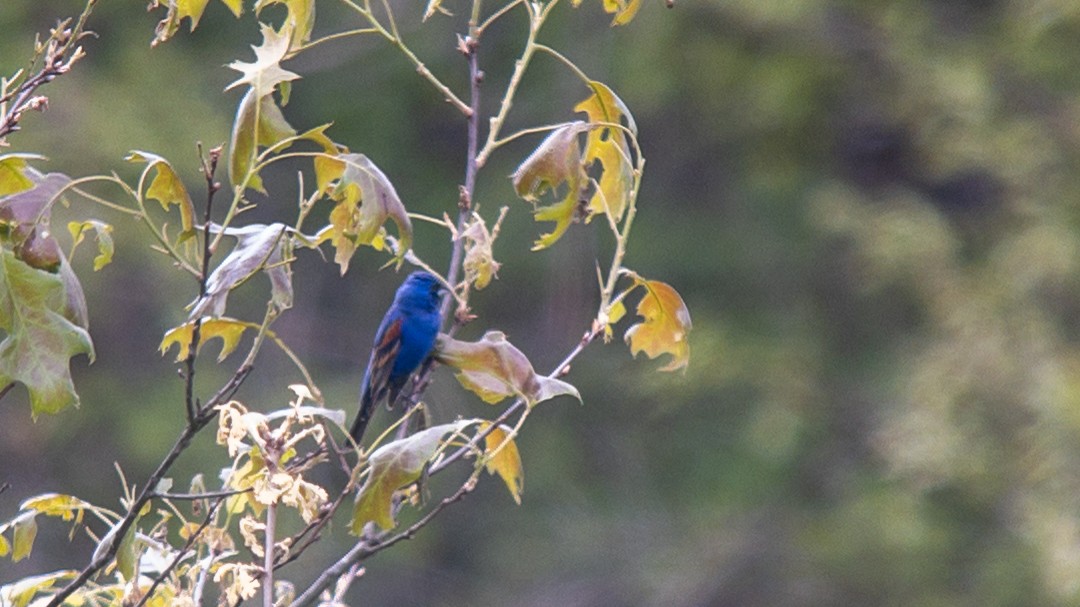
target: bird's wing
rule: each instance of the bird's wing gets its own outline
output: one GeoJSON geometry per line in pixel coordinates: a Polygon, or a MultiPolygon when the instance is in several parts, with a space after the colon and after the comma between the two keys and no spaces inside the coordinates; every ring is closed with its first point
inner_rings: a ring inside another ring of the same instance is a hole
{"type": "Polygon", "coordinates": [[[389,386],[389,379],[393,369],[395,361],[402,344],[402,331],[403,319],[399,316],[387,324],[374,345],[368,367],[369,375],[369,388],[372,404],[380,401],[385,395],[389,386]]]}
{"type": "Polygon", "coordinates": [[[401,346],[401,339],[403,319],[399,316],[392,318],[388,316],[380,328],[364,377],[358,414],[350,433],[355,441],[359,443],[378,401],[384,398],[390,387],[389,380],[395,359],[401,346]]]}

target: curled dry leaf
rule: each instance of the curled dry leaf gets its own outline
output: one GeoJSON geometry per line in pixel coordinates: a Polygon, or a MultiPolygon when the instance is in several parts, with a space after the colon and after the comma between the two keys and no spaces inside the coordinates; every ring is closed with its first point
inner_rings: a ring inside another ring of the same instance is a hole
{"type": "Polygon", "coordinates": [[[566,192],[561,201],[534,208],[534,220],[539,221],[554,221],[556,225],[552,232],[542,235],[534,244],[533,250],[547,248],[559,239],[580,214],[581,198],[588,181],[582,157],[578,135],[588,129],[587,123],[577,121],[554,130],[531,155],[524,160],[512,176],[513,183],[517,194],[525,200],[535,204],[544,192],[557,189],[565,183],[566,192]]]}
{"type": "Polygon", "coordinates": [[[434,356],[440,362],[456,369],[456,377],[465,388],[473,392],[486,402],[494,404],[508,397],[519,396],[531,406],[560,395],[569,395],[581,401],[580,395],[573,385],[557,379],[538,375],[527,357],[507,340],[504,333],[497,331],[488,331],[478,342],[465,342],[454,339],[444,334],[439,335],[434,356]]]}
{"type": "Polygon", "coordinates": [[[291,307],[293,294],[290,265],[285,262],[291,255],[291,228],[280,222],[268,225],[254,224],[238,228],[227,228],[224,234],[238,238],[237,245],[212,273],[207,281],[206,294],[192,302],[189,318],[193,319],[204,315],[219,316],[224,314],[229,293],[261,269],[266,272],[271,281],[271,298],[280,311],[291,307]]]}

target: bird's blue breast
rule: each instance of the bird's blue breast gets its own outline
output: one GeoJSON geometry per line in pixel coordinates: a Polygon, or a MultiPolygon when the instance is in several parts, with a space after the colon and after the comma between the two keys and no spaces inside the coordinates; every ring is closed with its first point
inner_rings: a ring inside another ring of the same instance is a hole
{"type": "Polygon", "coordinates": [[[402,324],[401,344],[391,371],[391,377],[396,378],[408,375],[417,368],[430,353],[434,346],[438,329],[439,320],[438,313],[407,316],[402,324]]]}

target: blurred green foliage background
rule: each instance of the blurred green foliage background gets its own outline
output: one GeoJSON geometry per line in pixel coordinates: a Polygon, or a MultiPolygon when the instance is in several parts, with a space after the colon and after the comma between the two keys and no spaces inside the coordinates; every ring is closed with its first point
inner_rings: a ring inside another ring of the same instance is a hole
{"type": "MultiPolygon", "coordinates": [[[[656,374],[654,361],[632,360],[621,343],[591,346],[569,374],[586,401],[544,403],[519,441],[526,472],[525,502],[518,508],[493,480],[410,542],[375,558],[354,592],[366,604],[573,606],[649,605],[828,606],[1080,605],[1080,128],[1080,4],[1050,0],[684,0],[670,10],[648,0],[633,24],[612,31],[596,0],[575,10],[565,3],[541,38],[620,94],[636,118],[648,162],[627,264],[645,276],[669,282],[682,293],[694,318],[691,367],[685,375],[656,374]]],[[[21,498],[56,490],[114,507],[119,488],[114,460],[135,483],[159,461],[183,422],[182,387],[170,358],[156,354],[162,332],[180,322],[196,288],[148,247],[148,238],[126,219],[81,202],[68,212],[116,222],[117,262],[93,274],[87,250],[75,262],[87,291],[98,362],[75,361],[82,408],[33,422],[19,389],[0,400],[0,479],[13,487],[0,495],[0,519],[14,514],[21,498]]],[[[102,2],[93,15],[87,59],[47,88],[49,112],[26,117],[11,150],[46,154],[50,171],[136,175],[121,159],[130,148],[164,154],[199,193],[195,142],[225,143],[239,94],[221,91],[234,76],[225,63],[250,59],[258,28],[213,2],[197,32],[150,49],[157,14],[131,2],[102,2]]],[[[464,165],[464,121],[380,39],[355,38],[324,46],[286,66],[302,75],[284,112],[297,129],[332,122],[331,137],[376,160],[412,211],[453,212],[464,165]]],[[[507,178],[536,140],[519,142],[496,155],[482,173],[477,198],[488,217],[504,204],[513,207],[494,254],[504,265],[498,281],[474,298],[479,318],[464,335],[501,328],[544,370],[575,345],[595,310],[595,259],[607,263],[611,241],[600,225],[576,226],[551,251],[528,252],[538,229],[507,178]]],[[[329,404],[352,411],[372,334],[400,276],[375,270],[385,258],[362,250],[346,277],[310,252],[296,266],[297,304],[276,327],[314,372],[329,404]]],[[[531,68],[510,120],[514,128],[564,120],[587,91],[557,63],[540,57],[531,68]]],[[[28,59],[34,34],[81,7],[75,0],[0,2],[0,72],[10,74],[28,59]]],[[[467,67],[453,48],[460,21],[440,16],[420,25],[421,2],[394,2],[405,37],[435,72],[461,91],[467,67]]],[[[81,566],[91,545],[57,527],[44,529],[31,560],[0,564],[0,584],[35,572],[81,566]]],[[[489,112],[523,42],[525,20],[517,14],[486,34],[480,49],[489,112]]],[[[281,408],[296,374],[282,355],[267,351],[238,398],[259,409],[281,408]]],[[[440,373],[429,397],[439,419],[496,413],[440,373]]],[[[299,164],[267,177],[271,193],[247,221],[293,217],[299,164]]],[[[225,463],[223,452],[204,435],[175,470],[178,486],[225,463]]],[[[314,556],[282,574],[302,584],[350,543],[340,523],[314,556]]],[[[439,229],[419,225],[416,246],[420,255],[442,268],[450,249],[439,229]]],[[[257,279],[233,296],[231,315],[258,319],[266,286],[257,279]]],[[[333,2],[320,1],[316,33],[351,18],[333,2]]],[[[207,364],[203,386],[226,375],[207,364]]]]}

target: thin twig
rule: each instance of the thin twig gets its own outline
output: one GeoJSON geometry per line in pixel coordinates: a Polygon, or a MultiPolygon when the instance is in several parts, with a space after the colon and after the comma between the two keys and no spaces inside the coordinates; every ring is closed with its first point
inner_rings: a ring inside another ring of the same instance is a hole
{"type": "Polygon", "coordinates": [[[252,491],[251,487],[246,489],[240,489],[198,493],[177,493],[155,492],[153,497],[158,498],[179,501],[191,501],[229,497],[252,491]]]}
{"type": "Polygon", "coordinates": [[[195,543],[202,532],[209,526],[215,515],[217,510],[226,497],[224,496],[219,496],[212,505],[203,521],[188,538],[183,546],[170,563],[154,580],[150,587],[134,607],[142,607],[153,595],[155,590],[179,563],[195,543]]]}
{"type": "MultiPolygon", "coordinates": [[[[0,142],[7,135],[19,129],[18,123],[24,113],[29,110],[41,110],[47,106],[47,99],[42,96],[35,96],[36,89],[68,72],[75,63],[84,56],[82,48],[74,46],[86,33],[85,26],[97,0],[88,0],[74,27],[69,27],[71,19],[64,20],[51,31],[49,40],[44,48],[44,58],[42,67],[37,73],[27,77],[14,91],[3,91],[3,96],[0,100],[0,142]]],[[[35,60],[31,65],[42,55],[35,55],[35,60]]]]}
{"type": "Polygon", "coordinates": [[[347,573],[357,563],[404,540],[410,539],[421,529],[433,520],[446,507],[462,499],[476,487],[476,475],[469,478],[457,491],[444,499],[411,526],[386,540],[373,543],[363,540],[331,566],[322,572],[318,578],[295,600],[291,603],[289,607],[300,607],[311,604],[317,599],[322,590],[328,586],[336,579],[347,573]]]}
{"type": "MultiPolygon", "coordinates": [[[[202,156],[200,144],[200,159],[207,189],[206,202],[204,211],[202,260],[199,278],[199,301],[206,297],[207,290],[210,258],[212,254],[211,243],[211,218],[214,196],[221,186],[216,182],[214,177],[222,150],[220,146],[210,150],[207,158],[202,156]]],[[[195,320],[188,352],[188,356],[185,362],[186,371],[185,380],[185,401],[188,423],[192,424],[196,418],[198,406],[194,398],[194,388],[195,362],[201,337],[201,327],[202,321],[201,317],[195,320]]]]}
{"type": "Polygon", "coordinates": [[[266,506],[266,521],[264,531],[264,557],[262,587],[263,607],[273,607],[274,563],[274,554],[277,511],[277,502],[272,502],[266,506]]]}

